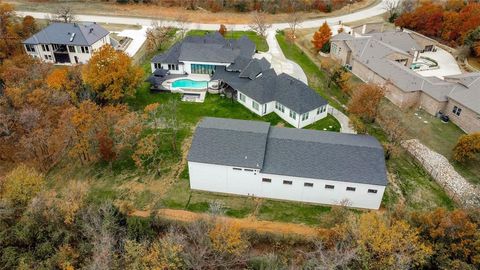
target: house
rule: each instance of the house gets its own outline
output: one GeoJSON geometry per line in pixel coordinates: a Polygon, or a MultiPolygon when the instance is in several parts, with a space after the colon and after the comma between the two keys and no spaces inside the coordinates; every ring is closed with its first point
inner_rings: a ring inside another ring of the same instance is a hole
{"type": "Polygon", "coordinates": [[[265,122],[214,118],[204,118],[197,126],[188,156],[188,165],[191,189],[214,192],[311,203],[337,205],[346,203],[355,208],[379,209],[387,182],[385,161],[383,148],[375,138],[370,136],[301,129],[274,127],[265,122]]]}
{"type": "Polygon", "coordinates": [[[85,63],[89,60],[93,52],[106,44],[110,44],[109,32],[98,24],[94,23],[88,23],[84,24],[76,23],[64,23],[56,22],[50,24],[46,27],[23,42],[25,50],[28,55],[42,59],[43,61],[55,64],[69,65],[85,63]]]}
{"type": "Polygon", "coordinates": [[[317,93],[302,82],[286,74],[277,74],[266,59],[254,57],[255,45],[245,36],[239,39],[226,39],[218,33],[214,33],[203,36],[189,36],[174,45],[166,52],[155,56],[151,62],[152,74],[148,80],[156,91],[170,91],[202,97],[207,90],[211,93],[222,93],[234,99],[251,111],[262,117],[273,112],[296,128],[302,128],[328,116],[328,102],[317,93]]]}
{"type": "MultiPolygon", "coordinates": [[[[385,32],[371,32],[364,35],[350,35],[342,33],[331,38],[331,57],[347,67],[357,76],[364,81],[379,84],[386,88],[386,97],[393,103],[401,108],[418,107],[433,115],[442,114],[448,115],[451,121],[468,133],[480,131],[480,73],[473,73],[458,75],[446,76],[442,79],[437,77],[426,77],[414,71],[422,65],[419,60],[421,52],[436,50],[434,41],[416,33],[408,31],[389,31],[385,32]]],[[[431,60],[422,59],[423,63],[431,60]]]]}

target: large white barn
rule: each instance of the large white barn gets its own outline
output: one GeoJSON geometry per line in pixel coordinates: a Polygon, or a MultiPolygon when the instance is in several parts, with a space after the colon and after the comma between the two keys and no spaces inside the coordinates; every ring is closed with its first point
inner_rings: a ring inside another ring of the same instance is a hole
{"type": "Polygon", "coordinates": [[[338,205],[347,202],[351,207],[373,209],[379,209],[387,182],[385,161],[383,148],[375,138],[370,136],[288,128],[272,127],[266,122],[213,118],[204,118],[197,128],[188,157],[188,164],[191,189],[223,193],[323,204],[338,205]]]}

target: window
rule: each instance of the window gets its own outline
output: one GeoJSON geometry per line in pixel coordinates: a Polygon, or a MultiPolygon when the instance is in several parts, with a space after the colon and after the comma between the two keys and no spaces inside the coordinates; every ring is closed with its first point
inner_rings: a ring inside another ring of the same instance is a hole
{"type": "Polygon", "coordinates": [[[233,170],[241,171],[243,169],[239,168],[233,168],[233,170]]]}
{"type": "Polygon", "coordinates": [[[372,193],[375,194],[377,193],[377,190],[375,189],[368,189],[368,193],[372,193]]]}
{"type": "Polygon", "coordinates": [[[295,112],[291,110],[290,111],[290,116],[292,119],[296,119],[296,112],[295,112]]]}
{"type": "Polygon", "coordinates": [[[26,50],[29,52],[35,52],[35,48],[34,45],[29,44],[25,44],[26,50]]]}
{"type": "Polygon", "coordinates": [[[271,183],[271,179],[267,178],[262,178],[262,182],[269,183],[271,183]]]}
{"type": "Polygon", "coordinates": [[[80,49],[81,47],[81,52],[84,53],[89,53],[89,47],[87,46],[81,46],[80,49]]]}
{"type": "Polygon", "coordinates": [[[455,115],[460,116],[462,109],[456,106],[454,106],[453,109],[453,111],[452,111],[455,115]]]}
{"type": "Polygon", "coordinates": [[[48,59],[48,55],[44,55],[44,57],[47,61],[48,59]]]}
{"type": "Polygon", "coordinates": [[[304,185],[306,187],[313,187],[313,183],[311,183],[305,182],[304,185]]]}
{"type": "Polygon", "coordinates": [[[309,113],[308,112],[303,114],[302,115],[302,119],[301,117],[302,121],[303,121],[307,120],[309,117],[309,113]]]}
{"type": "Polygon", "coordinates": [[[322,108],[322,111],[320,112],[325,112],[327,108],[326,104],[325,106],[320,107],[322,108]]]}
{"type": "Polygon", "coordinates": [[[177,64],[168,64],[168,69],[171,70],[179,70],[179,68],[177,64]]]}
{"type": "Polygon", "coordinates": [[[157,69],[161,69],[162,68],[161,63],[154,63],[154,68],[157,69]]]}
{"type": "Polygon", "coordinates": [[[318,116],[321,112],[322,113],[326,111],[326,106],[323,106],[317,109],[317,114],[318,116]]]}
{"type": "Polygon", "coordinates": [[[325,189],[334,189],[334,185],[327,185],[329,184],[325,185],[325,189]]]}
{"type": "Polygon", "coordinates": [[[275,104],[275,108],[280,111],[283,112],[284,112],[284,106],[281,104],[277,102],[275,104]]]}
{"type": "Polygon", "coordinates": [[[68,47],[68,51],[74,53],[76,52],[75,47],[76,46],[73,46],[69,45],[68,47]]]}
{"type": "Polygon", "coordinates": [[[211,74],[213,73],[215,69],[215,65],[211,65],[195,64],[191,64],[191,73],[194,74],[211,74]]]}
{"type": "Polygon", "coordinates": [[[259,109],[259,104],[256,102],[252,100],[252,107],[256,110],[258,111],[259,109]]]}
{"type": "Polygon", "coordinates": [[[50,51],[49,45],[44,44],[40,45],[42,46],[42,50],[47,52],[50,51]]]}
{"type": "Polygon", "coordinates": [[[239,94],[239,99],[243,102],[245,102],[246,98],[244,94],[240,93],[239,94]]]}
{"type": "Polygon", "coordinates": [[[337,52],[337,45],[334,43],[332,43],[331,46],[331,50],[335,55],[337,52]]]}
{"type": "Polygon", "coordinates": [[[357,189],[354,187],[347,187],[346,190],[349,191],[354,191],[357,189]]]}
{"type": "Polygon", "coordinates": [[[244,171],[253,172],[255,170],[251,169],[244,169],[244,171]]]}
{"type": "Polygon", "coordinates": [[[318,108],[317,111],[317,115],[319,115],[320,114],[321,108],[318,108]]]}
{"type": "Polygon", "coordinates": [[[283,180],[283,184],[288,185],[292,185],[292,181],[287,180],[283,180]]]}

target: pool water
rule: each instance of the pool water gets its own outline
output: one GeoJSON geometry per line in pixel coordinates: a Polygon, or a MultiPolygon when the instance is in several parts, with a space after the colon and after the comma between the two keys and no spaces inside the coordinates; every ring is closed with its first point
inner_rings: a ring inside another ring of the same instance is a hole
{"type": "Polygon", "coordinates": [[[188,79],[181,79],[177,80],[172,83],[172,87],[177,88],[197,89],[206,89],[208,86],[208,82],[206,81],[196,81],[188,79]]]}

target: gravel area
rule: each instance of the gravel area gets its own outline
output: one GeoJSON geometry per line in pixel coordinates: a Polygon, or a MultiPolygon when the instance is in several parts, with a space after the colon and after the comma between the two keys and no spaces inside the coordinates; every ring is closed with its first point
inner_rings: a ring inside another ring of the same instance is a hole
{"type": "Polygon", "coordinates": [[[423,165],[425,169],[435,180],[439,184],[440,184],[453,199],[462,205],[468,207],[480,207],[480,188],[470,183],[458,173],[444,156],[430,149],[421,143],[416,139],[411,140],[403,141],[401,146],[404,148],[423,165]]]}

